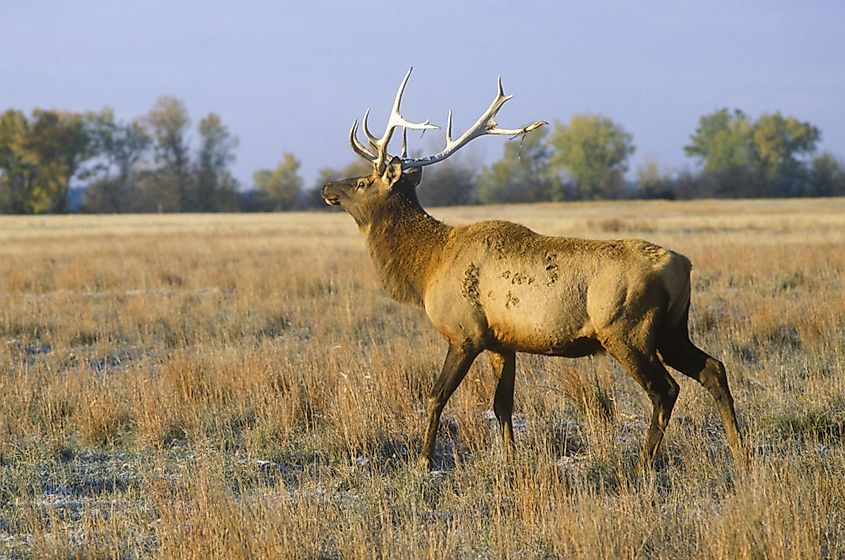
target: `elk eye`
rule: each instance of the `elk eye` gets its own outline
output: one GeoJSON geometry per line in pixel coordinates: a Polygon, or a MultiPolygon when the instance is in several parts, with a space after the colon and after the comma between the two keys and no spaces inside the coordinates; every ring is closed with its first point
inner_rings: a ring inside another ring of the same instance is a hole
{"type": "Polygon", "coordinates": [[[365,182],[363,181],[357,181],[356,186],[356,190],[360,190],[364,189],[365,185],[365,182]]]}

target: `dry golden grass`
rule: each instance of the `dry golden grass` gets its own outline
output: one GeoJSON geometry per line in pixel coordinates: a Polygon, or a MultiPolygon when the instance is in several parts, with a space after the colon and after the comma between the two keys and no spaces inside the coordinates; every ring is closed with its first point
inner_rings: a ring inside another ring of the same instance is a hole
{"type": "Polygon", "coordinates": [[[644,237],[687,254],[694,261],[693,340],[726,363],[742,424],[754,453],[747,473],[733,468],[715,407],[706,391],[677,374],[683,389],[665,442],[665,462],[653,472],[637,472],[636,464],[648,413],[647,398],[617,365],[604,358],[572,360],[519,356],[516,395],[518,454],[507,463],[491,411],[493,373],[482,357],[446,408],[438,450],[438,473],[424,474],[413,467],[420,443],[424,398],[446,350],[420,310],[397,306],[382,293],[352,220],[341,214],[0,218],[0,557],[331,558],[755,558],[845,558],[845,199],[785,201],[626,202],[465,208],[433,211],[451,224],[492,217],[516,220],[544,233],[590,237],[644,237]]]}

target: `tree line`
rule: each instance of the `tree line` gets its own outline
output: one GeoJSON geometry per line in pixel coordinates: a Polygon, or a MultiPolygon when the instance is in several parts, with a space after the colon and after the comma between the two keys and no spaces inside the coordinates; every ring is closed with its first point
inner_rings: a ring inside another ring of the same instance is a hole
{"type": "MultiPolygon", "coordinates": [[[[12,108],[0,114],[0,213],[139,212],[275,211],[323,207],[318,188],[328,181],[370,172],[369,163],[356,159],[343,168],[321,168],[314,185],[307,187],[299,172],[301,163],[293,153],[284,153],[275,168],[254,171],[251,185],[241,185],[230,171],[239,142],[216,113],[210,113],[196,124],[196,145],[191,145],[191,121],[183,101],[172,97],[159,97],[147,115],[128,122],[117,119],[111,109],[83,113],[35,109],[29,116],[12,108]]],[[[635,168],[633,181],[626,177],[635,147],[632,135],[616,122],[602,115],[582,114],[505,144],[501,159],[486,166],[460,154],[426,170],[419,193],[424,205],[446,205],[630,198],[763,197],[825,196],[845,195],[845,165],[830,153],[817,151],[821,131],[812,124],[777,112],[752,118],[741,111],[724,108],[702,116],[683,151],[698,164],[698,171],[668,169],[651,160],[635,168]]]]}

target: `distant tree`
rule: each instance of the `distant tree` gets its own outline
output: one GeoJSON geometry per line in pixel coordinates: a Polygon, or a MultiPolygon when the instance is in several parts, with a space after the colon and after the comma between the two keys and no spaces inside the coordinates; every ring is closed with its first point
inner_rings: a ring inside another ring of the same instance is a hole
{"type": "Polygon", "coordinates": [[[703,166],[703,172],[713,178],[716,185],[716,196],[775,196],[798,195],[806,188],[807,168],[802,159],[814,151],[820,136],[819,130],[810,124],[791,117],[784,117],[778,112],[763,115],[755,122],[738,108],[732,111],[725,108],[700,117],[698,128],[692,136],[690,144],[684,147],[687,155],[697,158],[703,166]]]}
{"type": "Polygon", "coordinates": [[[549,173],[549,163],[550,151],[544,142],[545,132],[541,131],[524,135],[521,139],[505,143],[503,158],[488,167],[484,167],[476,178],[476,194],[478,202],[485,204],[494,203],[530,202],[551,199],[554,183],[549,173]]]}
{"type": "Polygon", "coordinates": [[[9,211],[20,213],[66,212],[71,182],[82,169],[85,162],[96,155],[91,130],[92,114],[84,114],[36,109],[29,120],[19,111],[6,111],[0,120],[0,198],[9,211]]]}
{"type": "Polygon", "coordinates": [[[39,192],[36,179],[37,171],[37,160],[28,148],[27,143],[29,124],[25,115],[18,110],[7,110],[0,117],[0,211],[17,214],[32,213],[48,208],[49,200],[47,193],[39,192]]]}
{"type": "Polygon", "coordinates": [[[188,128],[190,121],[183,102],[171,97],[160,97],[147,116],[131,123],[119,122],[110,108],[95,112],[78,113],[36,109],[30,117],[17,110],[8,110],[0,114],[0,212],[29,213],[68,212],[71,193],[75,210],[92,212],[237,210],[241,201],[237,183],[229,169],[238,142],[213,112],[200,121],[198,128],[200,143],[196,158],[192,159],[188,128]],[[152,161],[145,158],[152,148],[152,161]]]}
{"type": "Polygon", "coordinates": [[[425,168],[421,182],[417,189],[418,198],[423,206],[447,206],[475,204],[477,202],[475,177],[477,173],[477,162],[466,159],[457,154],[438,164],[425,168]]]}
{"type": "Polygon", "coordinates": [[[158,165],[155,174],[147,174],[141,182],[149,199],[154,202],[160,211],[188,211],[195,208],[195,194],[191,180],[190,165],[190,150],[188,136],[190,121],[187,111],[182,101],[173,97],[165,96],[158,98],[146,118],[146,122],[154,142],[155,161],[158,165]]]}
{"type": "Polygon", "coordinates": [[[754,124],[752,137],[759,174],[771,185],[770,192],[765,194],[780,196],[797,196],[803,194],[807,184],[807,168],[806,157],[813,153],[820,138],[820,130],[807,122],[803,122],[791,116],[784,117],[780,112],[761,115],[754,124]]]}
{"type": "Polygon", "coordinates": [[[716,186],[711,176],[691,170],[687,167],[683,167],[673,178],[671,187],[673,196],[677,199],[682,199],[711,198],[717,196],[716,190],[716,186]]]}
{"type": "Polygon", "coordinates": [[[256,190],[261,191],[273,210],[290,210],[294,208],[299,199],[303,181],[298,173],[301,163],[292,153],[284,152],[282,158],[282,162],[273,170],[259,170],[253,173],[254,186],[256,190]]]}
{"type": "Polygon", "coordinates": [[[576,114],[566,126],[557,121],[549,138],[549,145],[552,149],[551,163],[553,167],[567,173],[574,184],[576,197],[584,199],[617,198],[622,194],[628,158],[635,150],[632,136],[618,124],[606,117],[589,114],[576,114]]]}
{"type": "Polygon", "coordinates": [[[83,210],[87,212],[125,212],[150,210],[143,205],[140,192],[135,183],[135,166],[146,154],[151,144],[151,139],[140,120],[129,123],[117,122],[111,109],[105,109],[97,116],[94,132],[94,138],[100,164],[93,170],[92,179],[83,194],[84,198],[83,210]]]}
{"type": "Polygon", "coordinates": [[[691,143],[684,147],[686,154],[698,158],[703,165],[706,172],[713,173],[732,166],[749,166],[754,154],[751,147],[752,125],[751,119],[740,110],[736,109],[731,113],[726,107],[715,112],[700,117],[698,127],[691,137],[691,143]]]}
{"type": "Polygon", "coordinates": [[[36,109],[33,113],[29,141],[30,147],[37,155],[42,180],[51,183],[46,189],[50,192],[51,203],[48,212],[65,213],[68,209],[68,195],[71,183],[84,162],[96,155],[95,146],[92,140],[91,125],[96,118],[92,113],[82,114],[69,112],[45,111],[36,109]]]}
{"type": "Polygon", "coordinates": [[[231,135],[216,114],[210,113],[206,118],[201,120],[199,124],[200,145],[195,172],[196,196],[195,209],[202,212],[232,210],[237,210],[237,182],[229,170],[229,166],[235,159],[235,150],[238,144],[237,138],[231,135]]]}
{"type": "Polygon", "coordinates": [[[143,167],[135,173],[134,183],[138,195],[133,201],[134,207],[131,211],[147,213],[153,212],[162,213],[188,212],[190,207],[183,209],[179,190],[177,186],[178,180],[170,171],[143,167]]]}
{"type": "Polygon", "coordinates": [[[662,168],[656,160],[649,158],[638,166],[636,170],[637,182],[637,196],[642,198],[653,199],[661,198],[666,199],[675,199],[672,177],[668,169],[662,168]]]}
{"type": "Polygon", "coordinates": [[[89,213],[120,213],[136,211],[144,211],[148,209],[139,206],[140,200],[140,193],[133,190],[131,185],[116,176],[103,176],[92,180],[84,190],[82,194],[83,201],[81,211],[89,213]]]}
{"type": "Polygon", "coordinates": [[[845,195],[845,166],[829,152],[824,152],[812,160],[810,167],[809,180],[809,187],[806,194],[810,196],[820,197],[825,196],[841,196],[845,195]]]}
{"type": "Polygon", "coordinates": [[[93,124],[93,137],[98,156],[103,160],[102,167],[107,175],[129,176],[134,165],[144,156],[151,144],[151,138],[143,123],[138,120],[128,123],[120,122],[116,120],[112,109],[106,108],[97,115],[93,124]]]}

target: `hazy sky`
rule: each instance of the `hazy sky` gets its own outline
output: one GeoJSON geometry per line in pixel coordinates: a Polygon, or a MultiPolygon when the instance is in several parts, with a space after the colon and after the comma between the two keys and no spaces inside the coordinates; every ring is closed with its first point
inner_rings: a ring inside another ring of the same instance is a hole
{"type": "MultiPolygon", "coordinates": [[[[355,157],[346,143],[349,126],[372,105],[372,129],[380,134],[398,83],[409,66],[415,69],[403,102],[403,115],[412,120],[429,119],[444,126],[448,109],[455,111],[455,132],[472,123],[494,97],[496,77],[502,74],[506,92],[515,96],[499,114],[499,125],[515,128],[535,119],[567,121],[574,112],[606,114],[632,132],[637,149],[632,168],[648,157],[675,168],[693,164],[682,152],[701,115],[724,106],[740,108],[754,117],[775,109],[811,122],[823,130],[821,147],[845,158],[845,3],[834,1],[631,2],[499,1],[404,1],[190,2],[177,0],[126,2],[0,0],[0,110],[41,107],[83,111],[112,106],[119,118],[127,120],[146,114],[160,94],[183,99],[194,123],[213,110],[240,140],[234,174],[249,185],[254,169],[274,167],[286,150],[300,158],[307,187],[312,185],[318,168],[344,166],[355,157]]],[[[474,141],[476,157],[488,160],[500,157],[504,139],[493,137],[474,141]]],[[[410,143],[431,153],[441,139],[439,131],[410,143]]]]}

